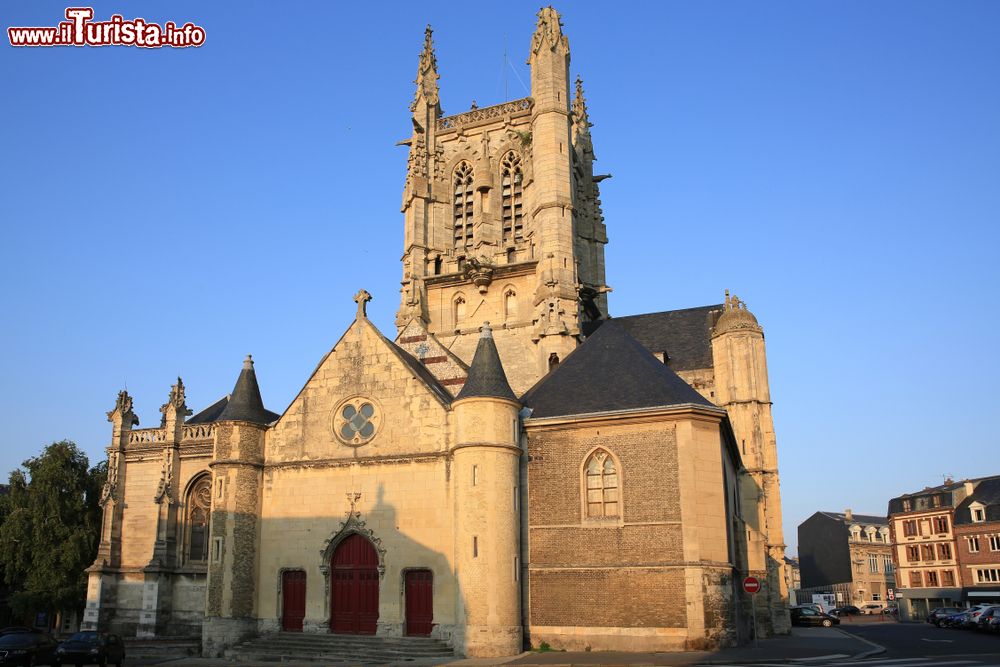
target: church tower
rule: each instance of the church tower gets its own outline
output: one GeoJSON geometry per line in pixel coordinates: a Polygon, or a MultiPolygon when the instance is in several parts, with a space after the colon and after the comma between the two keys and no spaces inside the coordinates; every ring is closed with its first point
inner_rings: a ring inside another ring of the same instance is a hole
{"type": "Polygon", "coordinates": [[[429,26],[420,57],[412,113],[412,135],[407,141],[409,156],[402,206],[405,230],[401,303],[396,322],[402,339],[430,334],[468,365],[477,347],[480,321],[493,320],[495,342],[515,393],[522,393],[577,346],[582,322],[607,317],[604,252],[607,239],[593,167],[594,155],[582,82],[577,82],[575,99],[571,98],[569,70],[570,51],[556,10],[543,7],[530,45],[531,96],[461,113],[444,117],[440,104],[437,63],[429,26]]]}

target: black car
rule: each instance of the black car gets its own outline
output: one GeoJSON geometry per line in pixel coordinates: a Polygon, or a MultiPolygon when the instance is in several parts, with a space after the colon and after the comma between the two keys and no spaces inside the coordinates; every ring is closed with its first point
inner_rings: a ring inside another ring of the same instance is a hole
{"type": "Polygon", "coordinates": [[[927,617],[927,622],[936,625],[940,627],[940,623],[944,618],[961,612],[963,610],[956,607],[940,607],[932,610],[927,617]]]}
{"type": "Polygon", "coordinates": [[[830,627],[841,623],[837,617],[822,613],[807,607],[793,607],[790,611],[791,621],[792,625],[830,627]]]}
{"type": "Polygon", "coordinates": [[[862,612],[857,606],[851,605],[844,605],[831,610],[830,615],[839,617],[844,616],[858,615],[862,612]]]}
{"type": "Polygon", "coordinates": [[[96,664],[102,667],[111,664],[121,667],[125,657],[124,645],[119,635],[115,634],[92,631],[84,631],[76,633],[59,645],[55,652],[55,659],[53,663],[56,667],[65,664],[79,665],[88,664],[96,664]]]}
{"type": "Polygon", "coordinates": [[[0,637],[0,666],[16,665],[29,667],[42,664],[51,665],[53,657],[57,644],[53,639],[44,633],[34,632],[14,632],[0,637]]]}

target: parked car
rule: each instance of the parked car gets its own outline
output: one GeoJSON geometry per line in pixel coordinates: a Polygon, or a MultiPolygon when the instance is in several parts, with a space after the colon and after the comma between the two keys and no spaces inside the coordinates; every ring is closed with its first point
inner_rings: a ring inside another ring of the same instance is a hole
{"type": "Polygon", "coordinates": [[[830,627],[834,625],[841,624],[839,618],[816,611],[808,607],[794,607],[790,610],[791,622],[793,625],[830,627]]]}
{"type": "Polygon", "coordinates": [[[938,623],[939,627],[956,628],[962,628],[971,614],[970,610],[963,610],[958,613],[943,617],[938,623]]]}
{"type": "Polygon", "coordinates": [[[970,614],[969,618],[965,621],[965,627],[970,628],[978,627],[980,617],[988,610],[997,607],[995,605],[980,604],[969,609],[970,614]]]}
{"type": "Polygon", "coordinates": [[[982,610],[978,617],[974,617],[974,628],[978,630],[986,630],[993,618],[1000,616],[1000,606],[991,606],[982,610]]]}
{"type": "Polygon", "coordinates": [[[860,608],[860,614],[865,615],[870,615],[881,614],[884,607],[882,603],[875,602],[871,602],[864,605],[860,608]]]}
{"type": "Polygon", "coordinates": [[[890,604],[882,610],[882,614],[898,615],[898,605],[894,604],[890,604]]]}
{"type": "Polygon", "coordinates": [[[55,652],[55,659],[52,664],[57,667],[63,664],[81,665],[88,663],[94,663],[104,667],[110,663],[120,667],[124,661],[125,657],[124,646],[120,635],[93,631],[83,631],[76,633],[60,644],[55,652]]]}
{"type": "Polygon", "coordinates": [[[834,609],[829,612],[830,615],[839,617],[844,616],[856,615],[862,612],[857,606],[851,605],[844,605],[834,609]]]}
{"type": "Polygon", "coordinates": [[[50,637],[42,632],[13,632],[0,637],[0,666],[16,665],[29,666],[43,664],[48,665],[52,664],[52,659],[57,643],[50,637]]]}
{"type": "Polygon", "coordinates": [[[819,613],[825,613],[825,610],[821,604],[813,603],[803,603],[798,605],[793,606],[792,608],[810,608],[819,613]]]}
{"type": "Polygon", "coordinates": [[[996,633],[1000,633],[1000,614],[994,614],[989,623],[987,629],[991,632],[996,633]]]}
{"type": "Polygon", "coordinates": [[[962,609],[955,607],[939,607],[932,610],[928,615],[926,621],[929,623],[936,625],[940,627],[940,621],[944,618],[962,612],[962,609]]]}

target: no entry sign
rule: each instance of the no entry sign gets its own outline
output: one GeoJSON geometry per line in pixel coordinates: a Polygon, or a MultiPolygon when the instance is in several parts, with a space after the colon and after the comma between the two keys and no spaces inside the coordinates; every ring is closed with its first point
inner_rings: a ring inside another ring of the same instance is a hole
{"type": "Polygon", "coordinates": [[[754,594],[760,591],[761,586],[760,582],[756,577],[748,576],[743,581],[743,588],[746,593],[754,594]]]}

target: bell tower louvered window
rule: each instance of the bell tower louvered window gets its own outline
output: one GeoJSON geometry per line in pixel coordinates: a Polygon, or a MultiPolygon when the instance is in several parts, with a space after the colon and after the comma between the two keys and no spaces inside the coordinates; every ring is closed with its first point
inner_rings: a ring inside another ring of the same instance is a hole
{"type": "Polygon", "coordinates": [[[501,163],[503,238],[505,243],[523,239],[522,187],[523,175],[520,156],[511,150],[503,158],[501,163]]]}
{"type": "Polygon", "coordinates": [[[463,161],[455,168],[453,181],[454,187],[454,246],[458,251],[472,246],[473,239],[473,169],[469,163],[463,161]]]}

